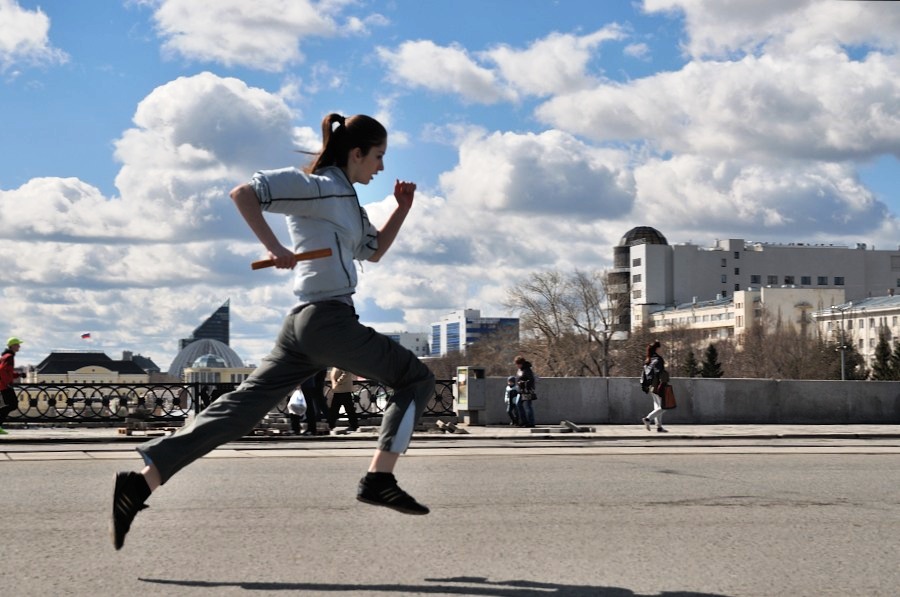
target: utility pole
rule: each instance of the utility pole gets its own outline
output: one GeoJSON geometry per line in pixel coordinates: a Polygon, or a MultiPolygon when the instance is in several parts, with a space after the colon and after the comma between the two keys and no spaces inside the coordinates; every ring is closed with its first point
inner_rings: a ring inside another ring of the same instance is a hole
{"type": "Polygon", "coordinates": [[[840,311],[840,344],[839,348],[841,357],[841,380],[846,381],[846,367],[845,352],[847,347],[845,343],[844,326],[845,314],[848,309],[852,309],[852,301],[851,301],[842,305],[831,306],[832,315],[836,311],[840,311]]]}

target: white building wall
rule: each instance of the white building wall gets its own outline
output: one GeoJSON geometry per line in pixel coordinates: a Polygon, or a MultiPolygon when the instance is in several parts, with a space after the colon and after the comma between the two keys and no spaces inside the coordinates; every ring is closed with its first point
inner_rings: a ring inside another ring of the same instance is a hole
{"type": "Polygon", "coordinates": [[[834,342],[840,342],[840,331],[843,326],[846,342],[851,343],[864,358],[866,363],[870,368],[874,360],[876,347],[879,341],[879,335],[883,329],[892,348],[895,341],[900,340],[900,296],[889,295],[864,299],[859,301],[849,301],[840,305],[845,310],[832,310],[828,307],[813,314],[813,318],[818,324],[825,337],[834,342]]]}
{"type": "Polygon", "coordinates": [[[633,312],[640,313],[639,309],[634,309],[639,305],[662,305],[671,304],[673,300],[672,290],[673,286],[672,255],[671,247],[667,245],[645,244],[631,246],[630,252],[631,270],[631,301],[633,312]]]}
{"type": "Polygon", "coordinates": [[[631,302],[633,328],[640,325],[641,306],[650,304],[673,305],[714,299],[718,296],[733,297],[735,292],[751,288],[791,286],[815,289],[843,289],[847,300],[857,300],[872,296],[884,296],[889,288],[900,288],[900,250],[875,251],[862,245],[852,247],[828,245],[747,243],[742,239],[718,240],[713,247],[703,248],[693,244],[673,245],[635,245],[630,248],[632,291],[631,302]]]}
{"type": "Polygon", "coordinates": [[[437,335],[435,339],[433,331],[429,333],[429,341],[432,345],[427,353],[431,356],[444,356],[452,352],[464,352],[469,344],[477,342],[484,333],[491,333],[501,324],[507,324],[511,321],[515,322],[516,329],[518,329],[518,320],[513,318],[482,318],[479,309],[466,309],[451,312],[442,317],[440,321],[431,324],[432,330],[437,329],[437,335]],[[452,343],[447,340],[451,336],[455,336],[452,343]],[[457,330],[451,334],[450,328],[457,330]],[[434,346],[436,342],[439,349],[434,346]],[[458,334],[458,338],[454,335],[458,334]]]}
{"type": "Polygon", "coordinates": [[[429,345],[429,332],[389,332],[384,334],[412,352],[418,357],[428,356],[429,352],[428,343],[429,345]]]}
{"type": "Polygon", "coordinates": [[[758,318],[765,316],[764,322],[771,331],[780,320],[785,325],[792,325],[799,333],[814,334],[815,324],[812,318],[812,313],[844,303],[843,289],[763,288],[755,291],[737,291],[731,299],[682,304],[677,307],[651,312],[646,315],[652,323],[650,327],[678,327],[708,331],[707,337],[739,337],[749,329],[758,318]]]}

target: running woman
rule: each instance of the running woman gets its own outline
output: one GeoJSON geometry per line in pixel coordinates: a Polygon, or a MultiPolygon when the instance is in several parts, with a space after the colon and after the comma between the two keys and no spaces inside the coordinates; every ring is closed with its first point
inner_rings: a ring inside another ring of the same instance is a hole
{"type": "Polygon", "coordinates": [[[346,118],[333,112],[322,120],[323,146],[307,169],[289,168],[256,172],[248,183],[239,185],[229,193],[238,210],[278,268],[295,270],[293,290],[298,302],[285,319],[274,346],[262,363],[235,391],[222,395],[179,432],[149,441],[136,448],[146,463],[141,472],[121,472],[116,474],[110,532],[115,548],[120,550],[137,512],[147,507],[148,496],[180,470],[220,445],[244,436],[303,380],[332,365],[391,387],[395,392],[383,415],[379,441],[366,474],[359,482],[356,499],[367,504],[383,506],[408,514],[426,515],[430,510],[400,488],[392,472],[400,455],[406,451],[414,429],[434,391],[434,375],[413,353],[391,339],[359,323],[352,298],[358,280],[354,260],[380,261],[392,244],[413,204],[416,184],[396,179],[393,193],[398,204],[381,229],[376,229],[359,203],[354,184],[367,185],[382,168],[387,146],[387,131],[377,120],[363,114],[346,118]],[[265,211],[286,215],[292,247],[283,246],[263,216],[265,211]],[[295,253],[323,248],[332,248],[332,257],[297,262],[295,253]]]}

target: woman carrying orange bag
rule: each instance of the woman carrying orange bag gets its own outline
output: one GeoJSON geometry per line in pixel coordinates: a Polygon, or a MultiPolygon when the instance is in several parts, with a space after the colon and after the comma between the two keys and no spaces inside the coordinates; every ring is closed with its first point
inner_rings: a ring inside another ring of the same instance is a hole
{"type": "Polygon", "coordinates": [[[672,390],[668,384],[669,375],[665,368],[665,363],[663,357],[657,353],[660,346],[659,340],[648,344],[641,379],[641,386],[644,392],[650,394],[653,399],[654,409],[644,417],[642,421],[647,430],[651,431],[651,424],[655,423],[657,432],[666,434],[667,430],[662,425],[663,409],[674,407],[674,394],[672,394],[672,406],[664,405],[663,398],[667,389],[672,390]]]}

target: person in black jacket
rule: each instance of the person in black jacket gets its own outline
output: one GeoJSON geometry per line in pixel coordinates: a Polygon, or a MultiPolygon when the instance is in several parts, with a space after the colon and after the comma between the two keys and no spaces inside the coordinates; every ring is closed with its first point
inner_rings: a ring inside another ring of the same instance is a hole
{"type": "Polygon", "coordinates": [[[319,419],[327,417],[327,403],[324,395],[325,389],[325,381],[327,374],[327,369],[322,369],[313,376],[301,384],[301,388],[306,399],[307,404],[306,419],[307,428],[302,435],[320,435],[317,428],[319,419]]]}
{"type": "Polygon", "coordinates": [[[532,402],[536,397],[535,388],[535,376],[530,362],[526,360],[524,356],[518,355],[514,360],[517,370],[516,375],[519,399],[518,403],[519,411],[519,426],[531,428],[535,427],[535,421],[532,402]]]}
{"type": "Polygon", "coordinates": [[[662,416],[664,411],[662,407],[662,396],[669,378],[663,357],[657,352],[661,345],[659,341],[655,341],[649,345],[648,343],[641,378],[641,389],[652,396],[654,409],[641,419],[647,431],[651,431],[651,426],[655,421],[657,432],[662,433],[668,432],[662,425],[662,416]]]}

